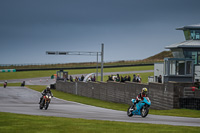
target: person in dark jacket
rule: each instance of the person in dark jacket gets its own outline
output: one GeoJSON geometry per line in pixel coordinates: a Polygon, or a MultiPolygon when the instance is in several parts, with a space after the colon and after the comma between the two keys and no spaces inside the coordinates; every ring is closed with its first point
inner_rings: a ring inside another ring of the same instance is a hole
{"type": "Polygon", "coordinates": [[[136,75],[134,73],[133,78],[133,82],[134,82],[138,81],[136,79],[136,75]]]}
{"type": "Polygon", "coordinates": [[[44,97],[47,93],[51,93],[50,94],[53,98],[53,95],[50,89],[50,86],[47,86],[45,90],[43,90],[42,95],[40,99],[39,105],[40,104],[43,98],[43,95],[44,97]]]}
{"type": "Polygon", "coordinates": [[[160,74],[158,78],[158,83],[162,83],[162,76],[160,74]]]}

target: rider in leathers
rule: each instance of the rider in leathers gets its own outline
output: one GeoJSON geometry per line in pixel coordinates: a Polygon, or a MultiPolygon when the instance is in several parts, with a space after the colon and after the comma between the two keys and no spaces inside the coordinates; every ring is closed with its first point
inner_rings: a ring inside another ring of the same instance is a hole
{"type": "Polygon", "coordinates": [[[147,97],[147,88],[142,88],[142,92],[140,92],[136,98],[136,102],[135,100],[134,105],[133,107],[136,109],[136,105],[135,107],[136,103],[137,103],[142,100],[144,100],[143,96],[144,97],[147,97]]]}
{"type": "Polygon", "coordinates": [[[50,94],[53,98],[53,94],[52,94],[49,86],[47,86],[47,87],[44,91],[43,89],[42,95],[40,99],[39,105],[40,104],[43,98],[43,95],[44,97],[47,93],[51,93],[50,94]]]}

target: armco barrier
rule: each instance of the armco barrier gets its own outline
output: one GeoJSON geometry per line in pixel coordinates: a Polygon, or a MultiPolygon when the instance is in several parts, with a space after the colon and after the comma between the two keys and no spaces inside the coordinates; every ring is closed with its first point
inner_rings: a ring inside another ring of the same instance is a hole
{"type": "MultiPolygon", "coordinates": [[[[148,88],[148,95],[152,103],[151,108],[154,109],[167,109],[180,108],[180,98],[184,97],[184,87],[189,87],[193,86],[193,83],[180,83],[170,82],[165,84],[155,83],[144,84],[132,82],[119,83],[117,82],[86,82],[88,83],[82,82],[71,82],[57,81],[56,84],[56,88],[57,90],[69,93],[87,97],[98,99],[111,102],[130,104],[132,98],[136,98],[137,94],[139,94],[140,93],[142,88],[144,87],[148,88]]],[[[198,95],[200,93],[198,92],[195,94],[198,95]]]]}

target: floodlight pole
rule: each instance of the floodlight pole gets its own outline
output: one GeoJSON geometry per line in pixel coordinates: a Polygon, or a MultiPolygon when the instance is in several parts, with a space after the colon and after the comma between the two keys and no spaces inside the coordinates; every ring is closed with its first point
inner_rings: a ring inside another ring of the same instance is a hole
{"type": "Polygon", "coordinates": [[[103,81],[103,64],[104,50],[104,44],[102,42],[101,53],[101,81],[103,81]]]}
{"type": "Polygon", "coordinates": [[[98,81],[98,51],[97,53],[97,62],[96,75],[96,81],[98,81]]]}

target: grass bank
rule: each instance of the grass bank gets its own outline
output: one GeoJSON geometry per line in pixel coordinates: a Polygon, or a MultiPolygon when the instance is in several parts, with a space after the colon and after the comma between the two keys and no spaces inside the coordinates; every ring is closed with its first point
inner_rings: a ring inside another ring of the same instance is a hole
{"type": "Polygon", "coordinates": [[[16,114],[8,113],[4,113],[0,112],[0,132],[3,133],[11,133],[16,132],[25,133],[46,132],[50,133],[65,132],[74,132],[89,133],[116,132],[121,132],[125,133],[136,132],[141,132],[145,133],[154,132],[154,133],[163,132],[191,133],[199,132],[200,131],[200,127],[195,127],[177,126],[150,124],[131,123],[121,122],[107,121],[91,120],[81,119],[65,118],[55,117],[37,116],[37,117],[29,115],[16,114]]]}

